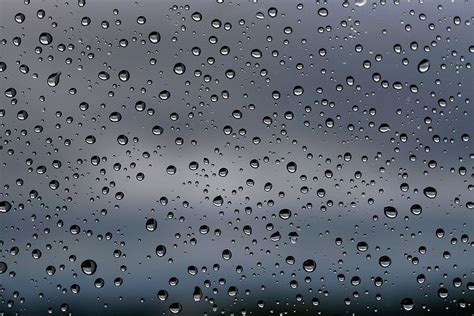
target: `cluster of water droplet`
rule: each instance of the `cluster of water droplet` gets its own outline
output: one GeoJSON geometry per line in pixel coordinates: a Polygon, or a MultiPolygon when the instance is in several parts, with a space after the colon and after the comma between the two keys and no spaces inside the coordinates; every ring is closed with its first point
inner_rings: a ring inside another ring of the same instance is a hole
{"type": "Polygon", "coordinates": [[[110,2],[79,0],[75,2],[2,3],[0,70],[2,76],[0,114],[0,314],[99,314],[270,315],[363,314],[443,312],[459,315],[470,314],[474,296],[472,240],[473,208],[472,96],[472,1],[443,4],[378,0],[278,2],[218,0],[214,3],[110,2]]]}

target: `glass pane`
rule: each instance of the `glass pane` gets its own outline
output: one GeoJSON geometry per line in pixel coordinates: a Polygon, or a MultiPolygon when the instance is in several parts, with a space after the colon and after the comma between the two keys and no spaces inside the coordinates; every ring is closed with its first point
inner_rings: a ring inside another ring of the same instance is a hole
{"type": "Polygon", "coordinates": [[[472,315],[474,294],[472,238],[474,218],[472,126],[473,72],[473,1],[402,1],[394,0],[300,1],[178,1],[126,0],[20,1],[0,1],[0,181],[0,314],[10,315],[472,315]]]}

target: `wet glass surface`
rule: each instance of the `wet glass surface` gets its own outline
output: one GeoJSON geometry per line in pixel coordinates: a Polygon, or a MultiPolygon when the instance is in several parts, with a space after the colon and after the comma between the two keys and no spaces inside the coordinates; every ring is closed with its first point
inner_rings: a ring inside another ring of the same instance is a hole
{"type": "Polygon", "coordinates": [[[470,315],[474,312],[473,195],[473,100],[474,4],[471,0],[451,1],[352,0],[348,1],[119,1],[19,1],[0,1],[0,314],[5,315],[470,315]]]}

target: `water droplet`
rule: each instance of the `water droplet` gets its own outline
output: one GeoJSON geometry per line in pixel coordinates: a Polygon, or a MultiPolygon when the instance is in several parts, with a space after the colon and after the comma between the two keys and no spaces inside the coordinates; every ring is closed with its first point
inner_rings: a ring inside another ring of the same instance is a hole
{"type": "Polygon", "coordinates": [[[202,14],[199,12],[193,12],[191,16],[194,21],[198,22],[202,20],[202,14]]]}
{"type": "Polygon", "coordinates": [[[161,36],[159,32],[155,31],[148,34],[150,35],[148,37],[150,42],[154,44],[156,44],[160,42],[161,38],[161,36]]]}
{"type": "Polygon", "coordinates": [[[170,175],[172,175],[176,174],[177,169],[174,165],[170,165],[166,168],[166,172],[170,175]]]}
{"type": "Polygon", "coordinates": [[[253,49],[251,52],[251,56],[257,59],[261,58],[262,57],[262,53],[261,51],[257,49],[253,49]]]}
{"type": "Polygon", "coordinates": [[[169,306],[170,313],[171,312],[173,314],[177,314],[181,312],[182,310],[182,305],[179,303],[174,303],[169,306]]]}
{"type": "Polygon", "coordinates": [[[87,275],[92,275],[96,272],[97,268],[97,265],[95,261],[90,259],[86,259],[88,260],[83,261],[81,265],[82,272],[87,275]]]}
{"type": "Polygon", "coordinates": [[[196,286],[193,292],[193,300],[196,302],[200,301],[202,298],[203,294],[201,288],[196,286]]]}
{"type": "Polygon", "coordinates": [[[391,262],[391,258],[385,255],[379,258],[379,265],[384,268],[386,268],[390,266],[392,261],[391,262]]]}
{"type": "Polygon", "coordinates": [[[410,210],[413,215],[420,215],[422,212],[422,208],[419,204],[415,204],[411,206],[410,210]]]}
{"type": "Polygon", "coordinates": [[[167,251],[165,246],[164,245],[160,245],[156,247],[155,252],[158,257],[162,257],[166,255],[166,251],[167,251]]]}
{"type": "Polygon", "coordinates": [[[22,13],[17,13],[14,18],[16,22],[20,24],[24,22],[25,20],[25,15],[22,13]]]}
{"type": "Polygon", "coordinates": [[[60,80],[61,72],[57,72],[50,75],[49,76],[47,79],[47,82],[48,86],[53,87],[57,86],[58,85],[60,80]]]}
{"type": "Polygon", "coordinates": [[[297,164],[294,162],[289,162],[287,165],[287,171],[290,173],[295,173],[297,170],[297,164]]]}
{"type": "Polygon", "coordinates": [[[318,15],[322,17],[327,17],[329,12],[328,11],[326,8],[320,8],[318,11],[318,15]]]}
{"type": "Polygon", "coordinates": [[[293,90],[293,94],[296,96],[301,96],[304,92],[304,91],[303,87],[299,86],[295,86],[293,90]]]}
{"type": "Polygon", "coordinates": [[[0,262],[0,274],[4,274],[8,269],[8,265],[5,262],[1,261],[0,262]]]}
{"type": "Polygon", "coordinates": [[[389,125],[384,123],[385,124],[381,124],[379,127],[379,131],[382,133],[386,133],[390,131],[390,127],[389,125]]]}
{"type": "Polygon", "coordinates": [[[103,71],[101,71],[100,73],[99,71],[98,78],[104,81],[108,80],[110,77],[110,76],[107,72],[103,71]]]}
{"type": "Polygon", "coordinates": [[[385,216],[392,219],[397,217],[398,213],[398,212],[395,207],[390,206],[386,206],[388,207],[384,207],[384,212],[385,216]]]}
{"type": "Polygon", "coordinates": [[[149,232],[152,232],[156,230],[157,226],[157,220],[153,218],[151,218],[147,220],[145,224],[146,228],[149,232]]]}
{"type": "Polygon", "coordinates": [[[282,219],[286,220],[290,218],[291,216],[291,211],[288,209],[283,209],[279,211],[279,217],[282,219]]]}
{"type": "Polygon", "coordinates": [[[163,132],[164,131],[162,127],[157,125],[152,128],[152,133],[155,135],[161,135],[163,132]]]}
{"type": "Polygon", "coordinates": [[[316,262],[312,259],[308,259],[303,262],[303,267],[304,271],[308,272],[309,273],[313,272],[316,268],[316,262]]]}
{"type": "Polygon", "coordinates": [[[130,73],[126,70],[122,70],[121,72],[120,70],[118,77],[119,75],[119,80],[123,82],[125,82],[129,80],[130,78],[130,73]]]}
{"type": "Polygon", "coordinates": [[[411,311],[414,307],[415,305],[413,299],[409,298],[404,298],[401,302],[401,303],[403,310],[407,311],[411,311]]]}
{"type": "Polygon", "coordinates": [[[182,63],[177,63],[175,64],[173,69],[176,74],[181,75],[185,73],[186,69],[185,65],[182,63]]]}
{"type": "Polygon", "coordinates": [[[368,244],[365,242],[362,241],[357,244],[357,249],[362,252],[364,252],[368,250],[368,244]]]}
{"type": "Polygon", "coordinates": [[[429,60],[425,59],[424,59],[420,61],[417,68],[420,73],[424,73],[428,71],[430,67],[430,63],[429,60]]]}
{"type": "Polygon", "coordinates": [[[432,199],[436,198],[437,194],[437,190],[435,188],[431,187],[428,187],[424,188],[423,192],[426,197],[432,199]]]}
{"type": "Polygon", "coordinates": [[[220,196],[216,196],[213,200],[213,202],[214,206],[219,207],[223,205],[224,201],[222,197],[223,196],[218,195],[220,196]]]}
{"type": "Polygon", "coordinates": [[[40,34],[39,38],[39,42],[43,45],[50,45],[53,40],[53,38],[51,34],[46,32],[44,32],[40,34]]]}
{"type": "Polygon", "coordinates": [[[169,91],[168,90],[164,90],[159,93],[159,97],[161,100],[165,100],[169,99],[171,95],[169,91]]]}
{"type": "Polygon", "coordinates": [[[229,261],[232,257],[232,252],[228,249],[224,249],[226,250],[223,250],[222,254],[222,258],[227,261],[228,259],[229,261]]]}
{"type": "Polygon", "coordinates": [[[112,122],[118,122],[122,119],[122,115],[118,112],[112,112],[109,116],[109,120],[112,122]]]}
{"type": "Polygon", "coordinates": [[[12,206],[10,202],[6,201],[1,201],[0,204],[0,213],[8,213],[10,211],[11,207],[12,206]]]}

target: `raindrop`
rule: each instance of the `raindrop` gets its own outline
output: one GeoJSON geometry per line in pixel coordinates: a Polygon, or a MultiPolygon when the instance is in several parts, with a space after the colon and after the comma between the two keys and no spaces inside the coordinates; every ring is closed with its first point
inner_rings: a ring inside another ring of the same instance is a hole
{"type": "Polygon", "coordinates": [[[177,63],[175,64],[173,69],[176,74],[181,75],[185,73],[186,69],[185,65],[182,63],[177,63]]]}
{"type": "Polygon", "coordinates": [[[219,207],[223,205],[224,201],[222,197],[223,196],[218,195],[220,196],[216,196],[213,200],[213,205],[217,207],[219,207]]]}
{"type": "Polygon", "coordinates": [[[118,76],[120,81],[125,82],[129,80],[130,78],[130,74],[127,70],[123,70],[119,72],[118,76]]]}
{"type": "Polygon", "coordinates": [[[20,24],[24,22],[25,20],[25,15],[22,13],[17,13],[14,18],[16,22],[20,24]]]}
{"type": "Polygon", "coordinates": [[[44,32],[40,34],[39,38],[39,42],[43,45],[50,45],[53,40],[53,38],[51,34],[46,32],[44,32]]]}
{"type": "Polygon", "coordinates": [[[166,172],[170,175],[172,175],[176,174],[177,169],[174,165],[170,165],[166,168],[166,172]]]}
{"type": "Polygon", "coordinates": [[[60,80],[61,72],[57,72],[50,75],[49,76],[47,79],[47,82],[48,86],[53,87],[57,86],[58,85],[60,80]]]}
{"type": "Polygon", "coordinates": [[[170,93],[168,90],[164,90],[159,93],[159,97],[161,100],[165,100],[169,99],[171,94],[170,93]]]}
{"type": "Polygon", "coordinates": [[[386,206],[388,207],[384,207],[384,212],[385,216],[392,219],[397,217],[398,213],[398,212],[395,207],[390,206],[386,206]]]}
{"type": "Polygon", "coordinates": [[[90,259],[89,259],[82,262],[81,265],[82,272],[87,275],[93,275],[96,271],[97,270],[97,266],[96,262],[90,259]]]}
{"type": "Polygon", "coordinates": [[[423,189],[423,192],[426,197],[432,199],[436,198],[437,194],[437,190],[435,188],[431,187],[427,187],[423,189]]]}
{"type": "Polygon", "coordinates": [[[150,35],[148,37],[150,42],[154,44],[156,44],[160,42],[161,38],[161,36],[159,32],[155,31],[148,34],[150,35]]]}
{"type": "Polygon", "coordinates": [[[410,212],[414,215],[420,215],[422,212],[422,208],[419,204],[415,204],[410,207],[410,212]]]}
{"type": "Polygon", "coordinates": [[[287,165],[287,171],[290,173],[295,173],[297,170],[297,164],[294,162],[289,162],[287,165]]]}
{"type": "Polygon", "coordinates": [[[156,219],[152,218],[151,218],[146,221],[145,226],[147,231],[151,232],[155,231],[157,227],[157,223],[156,219]]]}
{"type": "Polygon", "coordinates": [[[420,61],[417,68],[420,73],[424,73],[428,71],[430,67],[430,63],[429,60],[425,59],[424,59],[420,61]]]}
{"type": "Polygon", "coordinates": [[[232,257],[232,252],[228,249],[224,249],[226,250],[223,250],[222,254],[222,258],[227,261],[228,259],[229,261],[232,257]]]}
{"type": "Polygon", "coordinates": [[[158,257],[162,257],[166,255],[166,251],[167,251],[165,246],[164,245],[160,245],[156,247],[155,252],[158,257]]]}
{"type": "Polygon", "coordinates": [[[385,255],[379,258],[379,265],[384,268],[386,268],[390,266],[391,264],[391,258],[385,255]]]}
{"type": "Polygon", "coordinates": [[[10,211],[11,207],[12,206],[10,202],[6,201],[1,201],[0,204],[0,213],[8,213],[10,211]]]}
{"type": "Polygon", "coordinates": [[[382,133],[386,133],[390,131],[390,127],[389,125],[384,123],[385,124],[381,124],[379,127],[379,131],[382,133]]]}
{"type": "Polygon", "coordinates": [[[260,50],[256,49],[255,49],[251,51],[251,56],[257,59],[261,58],[262,56],[262,52],[260,50]]]}
{"type": "Polygon", "coordinates": [[[309,273],[313,272],[316,268],[316,262],[312,259],[308,259],[303,262],[303,267],[304,271],[308,272],[309,273]]]}
{"type": "Polygon", "coordinates": [[[320,8],[318,11],[318,15],[322,17],[327,17],[328,15],[328,10],[325,8],[320,8]]]}
{"type": "Polygon", "coordinates": [[[112,112],[109,116],[109,120],[112,122],[119,122],[122,118],[121,114],[118,112],[112,112]]]}
{"type": "Polygon", "coordinates": [[[279,211],[279,217],[282,219],[286,220],[290,218],[291,216],[291,211],[288,209],[283,209],[279,211]]]}
{"type": "Polygon", "coordinates": [[[174,303],[169,306],[170,313],[171,312],[173,314],[177,314],[181,312],[182,310],[182,305],[179,303],[174,303]]]}
{"type": "Polygon", "coordinates": [[[0,274],[4,274],[8,269],[8,265],[5,262],[1,261],[0,262],[0,274]]]}
{"type": "Polygon", "coordinates": [[[415,305],[413,299],[409,298],[404,298],[401,302],[401,303],[403,310],[407,311],[411,311],[414,307],[415,305]]]}

